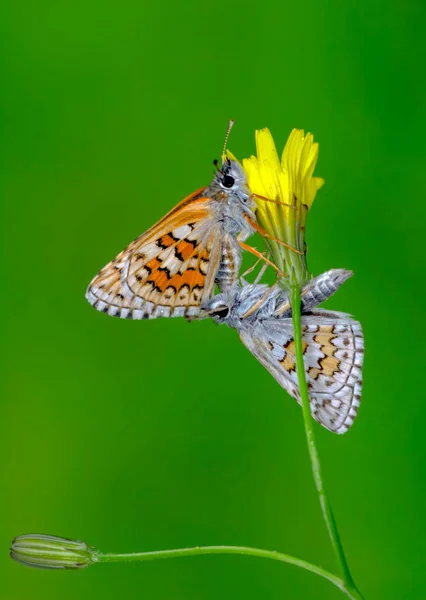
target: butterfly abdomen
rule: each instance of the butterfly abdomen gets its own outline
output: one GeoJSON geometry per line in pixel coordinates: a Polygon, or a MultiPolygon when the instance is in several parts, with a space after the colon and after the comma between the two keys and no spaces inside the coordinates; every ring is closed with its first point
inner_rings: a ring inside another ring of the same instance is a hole
{"type": "Polygon", "coordinates": [[[227,291],[231,289],[237,280],[241,263],[241,250],[234,237],[230,235],[226,235],[223,242],[221,258],[219,268],[215,277],[215,281],[221,291],[227,291]]]}
{"type": "Polygon", "coordinates": [[[332,296],[337,290],[348,278],[352,276],[352,272],[344,269],[332,269],[315,278],[311,284],[307,284],[302,291],[302,312],[306,312],[317,306],[332,296]]]}

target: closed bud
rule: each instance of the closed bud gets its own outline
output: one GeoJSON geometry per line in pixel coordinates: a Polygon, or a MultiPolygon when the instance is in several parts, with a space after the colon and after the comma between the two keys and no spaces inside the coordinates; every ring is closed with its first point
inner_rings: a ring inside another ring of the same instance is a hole
{"type": "Polygon", "coordinates": [[[98,550],[82,541],[76,541],[49,535],[35,534],[28,534],[16,537],[13,541],[10,556],[16,561],[31,567],[50,569],[82,569],[98,561],[98,550]]]}

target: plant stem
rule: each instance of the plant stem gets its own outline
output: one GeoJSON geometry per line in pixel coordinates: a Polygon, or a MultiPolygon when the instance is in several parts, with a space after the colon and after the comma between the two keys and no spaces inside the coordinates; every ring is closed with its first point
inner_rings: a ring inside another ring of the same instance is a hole
{"type": "Polygon", "coordinates": [[[328,499],[323,480],[320,460],[316,444],[310,405],[309,395],[305,371],[303,355],[301,315],[301,306],[300,289],[298,285],[292,285],[291,292],[292,315],[294,332],[294,339],[296,362],[304,424],[309,455],[315,484],[319,497],[320,505],[334,551],[340,566],[343,578],[345,591],[353,598],[362,600],[362,596],[357,588],[351,575],[340,538],[335,519],[328,499]]]}
{"type": "Polygon", "coordinates": [[[203,546],[189,548],[122,554],[96,552],[95,561],[103,563],[112,562],[131,562],[179,557],[212,554],[228,554],[247,555],[257,557],[266,558],[287,563],[309,571],[326,579],[345,592],[351,597],[345,589],[345,584],[339,577],[327,571],[321,567],[298,558],[278,552],[255,548],[238,546],[203,546]]]}

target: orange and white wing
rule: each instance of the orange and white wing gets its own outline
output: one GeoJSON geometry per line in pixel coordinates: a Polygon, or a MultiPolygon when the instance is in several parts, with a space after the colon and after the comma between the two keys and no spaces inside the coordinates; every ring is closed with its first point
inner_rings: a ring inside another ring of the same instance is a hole
{"type": "MultiPolygon", "coordinates": [[[[318,309],[311,315],[302,316],[303,346],[306,375],[309,391],[312,416],[324,427],[336,433],[345,433],[352,425],[359,407],[362,387],[362,375],[361,371],[364,354],[364,345],[361,325],[347,314],[330,311],[322,311],[318,309]]],[[[239,332],[243,343],[273,376],[282,387],[300,403],[300,395],[296,367],[292,319],[281,319],[253,332],[248,328],[239,332]]]]}
{"type": "Polygon", "coordinates": [[[212,213],[211,200],[203,195],[204,188],[185,199],[150,229],[133,242],[97,274],[88,287],[86,294],[87,300],[98,310],[113,316],[132,319],[148,319],[181,316],[193,317],[199,314],[201,304],[213,294],[216,274],[219,268],[221,256],[221,241],[220,228],[212,213]]]}

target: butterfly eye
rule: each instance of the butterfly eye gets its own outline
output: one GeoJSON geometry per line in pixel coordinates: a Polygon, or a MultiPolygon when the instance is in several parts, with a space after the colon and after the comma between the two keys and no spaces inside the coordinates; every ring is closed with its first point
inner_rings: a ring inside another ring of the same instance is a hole
{"type": "Polygon", "coordinates": [[[232,188],[235,183],[235,179],[232,176],[228,175],[224,175],[222,179],[222,185],[226,188],[232,188]]]}
{"type": "Polygon", "coordinates": [[[216,317],[222,318],[226,318],[229,312],[229,308],[226,306],[221,306],[211,314],[216,317]]]}

